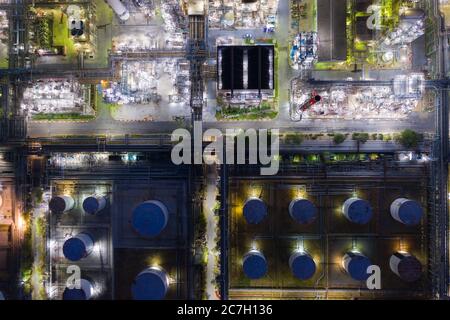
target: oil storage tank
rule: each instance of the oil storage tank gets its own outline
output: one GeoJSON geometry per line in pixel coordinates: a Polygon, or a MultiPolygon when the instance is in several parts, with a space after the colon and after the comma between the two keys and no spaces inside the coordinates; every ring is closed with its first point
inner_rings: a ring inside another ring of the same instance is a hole
{"type": "Polygon", "coordinates": [[[132,287],[132,296],[134,300],[159,300],[164,299],[167,293],[169,286],[169,279],[165,271],[159,268],[154,267],[150,267],[140,273],[134,280],[132,287]]]}
{"type": "Polygon", "coordinates": [[[409,253],[405,252],[395,252],[390,258],[389,262],[391,270],[405,282],[414,282],[420,279],[422,274],[422,266],[419,260],[414,256],[409,253]]]}
{"type": "Polygon", "coordinates": [[[160,234],[164,230],[167,225],[169,218],[169,213],[167,208],[162,202],[155,200],[150,200],[144,202],[139,205],[133,210],[132,217],[132,226],[136,232],[140,235],[144,237],[154,237],[160,234]]]}
{"type": "Polygon", "coordinates": [[[367,224],[371,220],[373,213],[372,208],[369,202],[365,200],[354,197],[348,199],[344,202],[343,209],[343,213],[348,220],[356,224],[367,224]]]}
{"type": "Polygon", "coordinates": [[[368,267],[372,265],[371,261],[366,256],[359,252],[352,251],[346,253],[343,258],[343,266],[346,271],[352,279],[359,281],[366,281],[369,275],[367,272],[368,267]]]}
{"type": "Polygon", "coordinates": [[[295,221],[301,224],[309,224],[315,221],[317,217],[318,210],[314,203],[306,199],[297,198],[291,201],[289,208],[289,213],[292,218],[295,221]]]}
{"type": "Polygon", "coordinates": [[[63,300],[88,300],[92,297],[94,289],[92,283],[88,280],[84,279],[80,279],[80,286],[79,288],[75,288],[69,289],[71,288],[66,287],[63,293],[63,300]]]}
{"type": "Polygon", "coordinates": [[[313,259],[307,252],[303,251],[296,251],[290,256],[289,263],[291,270],[295,277],[301,280],[307,280],[311,278],[315,274],[316,270],[316,265],[313,259]]]}
{"type": "Polygon", "coordinates": [[[244,204],[243,210],[243,214],[246,221],[250,224],[258,224],[262,222],[267,215],[268,212],[267,207],[263,200],[259,198],[255,197],[250,197],[244,204]]]}
{"type": "Polygon", "coordinates": [[[399,198],[392,202],[390,209],[391,216],[396,220],[401,223],[409,226],[413,226],[419,224],[423,215],[423,210],[420,204],[416,201],[405,198],[399,198]]]}
{"type": "Polygon", "coordinates": [[[74,200],[71,196],[67,195],[63,195],[59,196],[53,196],[49,203],[49,210],[55,213],[63,213],[73,209],[74,205],[74,200]]]}
{"type": "Polygon", "coordinates": [[[245,254],[243,261],[243,270],[246,276],[250,279],[256,280],[261,278],[265,276],[268,270],[267,262],[265,256],[258,250],[254,249],[245,254]]]}
{"type": "Polygon", "coordinates": [[[120,19],[120,20],[125,21],[129,19],[130,17],[129,11],[126,8],[122,3],[120,0],[106,0],[106,1],[120,19]]]}
{"type": "Polygon", "coordinates": [[[99,195],[93,195],[84,199],[83,204],[83,209],[85,213],[93,215],[97,213],[105,208],[107,202],[106,197],[99,195]]]}
{"type": "Polygon", "coordinates": [[[70,238],[64,242],[63,249],[63,253],[66,258],[71,261],[78,261],[88,256],[92,251],[94,246],[94,242],[93,238],[90,234],[82,232],[75,236],[70,238]]]}

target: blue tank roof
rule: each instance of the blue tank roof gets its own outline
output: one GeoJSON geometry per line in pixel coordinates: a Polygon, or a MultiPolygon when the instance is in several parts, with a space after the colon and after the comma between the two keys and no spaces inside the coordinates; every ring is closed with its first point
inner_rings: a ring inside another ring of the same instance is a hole
{"type": "Polygon", "coordinates": [[[408,257],[403,257],[403,259],[399,262],[398,267],[398,271],[401,278],[403,280],[407,282],[414,282],[420,279],[422,274],[422,266],[420,262],[416,257],[412,256],[406,256],[408,257]]]}
{"type": "Polygon", "coordinates": [[[313,222],[317,217],[317,208],[311,201],[304,199],[294,200],[292,207],[291,205],[291,215],[294,220],[301,224],[309,224],[313,222]]]}
{"type": "Polygon", "coordinates": [[[63,300],[86,300],[87,297],[86,296],[85,292],[81,289],[73,289],[65,288],[64,292],[63,293],[63,300]]]}
{"type": "Polygon", "coordinates": [[[291,264],[291,269],[295,277],[301,280],[305,280],[309,279],[313,276],[316,271],[316,265],[313,259],[307,254],[297,255],[292,261],[291,264]]]}
{"type": "Polygon", "coordinates": [[[267,264],[267,263],[264,257],[257,254],[251,253],[247,255],[246,255],[244,259],[243,265],[243,269],[246,276],[251,279],[259,279],[266,275],[268,269],[267,264]]]}
{"type": "Polygon", "coordinates": [[[144,202],[135,208],[132,215],[132,225],[135,230],[141,235],[145,237],[152,237],[156,236],[162,232],[165,227],[167,222],[165,214],[161,207],[154,203],[150,202],[144,202]]]}
{"type": "Polygon", "coordinates": [[[405,202],[399,207],[399,212],[398,210],[400,220],[405,224],[408,225],[415,225],[419,224],[423,214],[423,210],[419,203],[415,201],[410,200],[405,202]]]}
{"type": "Polygon", "coordinates": [[[77,238],[70,238],[64,242],[63,249],[63,253],[66,258],[71,261],[78,261],[83,258],[87,255],[87,252],[86,247],[83,241],[77,238]]]}
{"type": "Polygon", "coordinates": [[[359,199],[355,201],[349,206],[348,212],[348,216],[351,221],[358,224],[366,224],[371,220],[373,213],[372,208],[369,202],[365,200],[359,199]]]}
{"type": "Polygon", "coordinates": [[[247,223],[252,224],[259,224],[264,219],[267,214],[267,207],[266,205],[261,199],[257,198],[251,198],[245,202],[243,209],[243,213],[247,223]]]}
{"type": "Polygon", "coordinates": [[[367,272],[367,268],[372,265],[371,261],[367,257],[360,255],[353,255],[347,267],[349,275],[355,280],[361,281],[365,281],[370,276],[367,272]]]}
{"type": "Polygon", "coordinates": [[[132,295],[134,300],[160,300],[164,298],[166,294],[166,287],[161,277],[154,273],[149,272],[145,272],[137,276],[132,285],[132,295]]]}
{"type": "Polygon", "coordinates": [[[91,214],[96,214],[99,209],[99,204],[98,200],[94,197],[87,197],[83,202],[83,209],[86,213],[91,214]]]}

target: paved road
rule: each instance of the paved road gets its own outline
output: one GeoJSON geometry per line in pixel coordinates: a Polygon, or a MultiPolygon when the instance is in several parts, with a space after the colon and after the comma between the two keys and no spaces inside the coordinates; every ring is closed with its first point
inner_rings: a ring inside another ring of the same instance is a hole
{"type": "MultiPolygon", "coordinates": [[[[266,129],[277,128],[283,131],[318,132],[340,132],[349,133],[358,131],[365,132],[396,132],[411,128],[417,131],[427,133],[432,133],[435,131],[434,114],[430,114],[413,116],[405,120],[372,120],[368,119],[350,120],[309,120],[305,119],[300,122],[294,122],[287,120],[280,119],[272,121],[246,121],[224,122],[204,122],[203,129],[216,128],[221,130],[239,128],[246,129],[250,128],[261,129],[266,129]]],[[[106,118],[101,118],[93,121],[79,123],[61,122],[55,122],[51,123],[43,122],[33,122],[29,123],[28,132],[28,136],[32,138],[59,136],[112,135],[143,135],[155,133],[170,133],[181,126],[174,122],[122,122],[116,121],[106,118]]]]}

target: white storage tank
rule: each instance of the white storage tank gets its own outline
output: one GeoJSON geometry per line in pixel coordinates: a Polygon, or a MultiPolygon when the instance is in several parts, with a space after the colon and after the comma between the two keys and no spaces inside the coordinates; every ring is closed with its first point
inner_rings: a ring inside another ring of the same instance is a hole
{"type": "Polygon", "coordinates": [[[63,300],[88,300],[92,297],[94,289],[93,285],[92,284],[89,280],[84,279],[80,279],[80,288],[73,288],[71,289],[66,287],[63,293],[63,300]]]}
{"type": "Polygon", "coordinates": [[[289,263],[291,270],[295,277],[301,280],[307,280],[311,278],[315,274],[316,270],[316,265],[313,259],[307,252],[303,251],[296,251],[290,256],[289,263]]]}
{"type": "Polygon", "coordinates": [[[267,207],[263,200],[259,198],[255,197],[251,197],[247,199],[248,200],[244,203],[243,212],[244,218],[246,219],[247,223],[252,224],[258,224],[262,222],[267,215],[268,212],[267,207]]]}
{"type": "Polygon", "coordinates": [[[155,267],[150,267],[140,273],[135,279],[132,285],[132,295],[134,300],[159,300],[164,299],[167,293],[169,286],[169,279],[165,271],[159,268],[155,267]]]}
{"type": "Polygon", "coordinates": [[[243,270],[246,276],[250,279],[256,280],[261,278],[265,276],[268,270],[267,262],[265,257],[259,250],[253,249],[246,254],[243,259],[243,270]]]}
{"type": "Polygon", "coordinates": [[[71,261],[78,261],[88,256],[92,251],[94,247],[94,242],[93,238],[90,234],[82,232],[75,236],[70,238],[64,242],[63,249],[63,253],[66,258],[71,261]]]}
{"type": "Polygon", "coordinates": [[[343,213],[348,220],[356,224],[367,224],[371,220],[373,212],[372,213],[372,208],[369,202],[365,200],[354,197],[348,199],[344,202],[343,209],[342,208],[343,213]]]}
{"type": "Polygon", "coordinates": [[[106,0],[107,2],[116,14],[120,19],[120,20],[125,21],[129,19],[130,17],[129,11],[126,8],[123,3],[119,0],[106,0]]]}
{"type": "Polygon", "coordinates": [[[352,251],[346,253],[343,258],[343,266],[346,271],[352,279],[359,281],[365,281],[370,276],[367,272],[368,267],[372,265],[371,260],[361,253],[356,251],[352,251]]]}
{"type": "Polygon", "coordinates": [[[293,220],[301,224],[311,224],[316,220],[317,216],[317,208],[314,203],[306,199],[299,198],[291,201],[289,208],[289,213],[293,220]]]}
{"type": "Polygon", "coordinates": [[[405,198],[399,198],[392,202],[390,209],[391,216],[396,220],[401,223],[409,226],[413,226],[419,224],[423,215],[423,210],[419,203],[413,200],[405,198]]]}
{"type": "Polygon", "coordinates": [[[99,195],[93,195],[84,199],[83,204],[83,209],[85,213],[93,215],[99,212],[105,208],[107,202],[106,197],[99,195]]]}
{"type": "Polygon", "coordinates": [[[52,212],[57,213],[63,213],[73,209],[74,205],[74,200],[71,196],[67,195],[63,195],[59,196],[53,196],[49,203],[49,208],[52,212]]]}
{"type": "Polygon", "coordinates": [[[422,274],[422,266],[419,260],[414,256],[407,252],[395,252],[390,258],[389,262],[391,270],[405,282],[414,282],[420,279],[422,274]]]}

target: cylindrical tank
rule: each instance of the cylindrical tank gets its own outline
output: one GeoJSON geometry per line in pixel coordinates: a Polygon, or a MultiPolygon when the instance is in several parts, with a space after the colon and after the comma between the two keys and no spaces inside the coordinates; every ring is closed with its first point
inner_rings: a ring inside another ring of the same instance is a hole
{"type": "Polygon", "coordinates": [[[413,282],[419,280],[422,274],[422,266],[419,260],[414,256],[406,252],[395,252],[390,258],[389,264],[392,271],[396,274],[404,281],[409,282],[413,282]]]}
{"type": "Polygon", "coordinates": [[[365,256],[361,253],[357,252],[347,252],[343,258],[343,266],[347,273],[355,280],[360,281],[366,281],[369,275],[367,272],[368,267],[372,265],[370,259],[365,256]]]}
{"type": "Polygon", "coordinates": [[[0,291],[0,302],[2,300],[6,300],[6,299],[2,291],[0,291]]]}
{"type": "Polygon", "coordinates": [[[66,212],[70,210],[74,207],[74,200],[71,196],[65,195],[61,195],[63,196],[53,196],[49,203],[49,209],[53,212],[57,213],[61,213],[66,212]]]}
{"type": "Polygon", "coordinates": [[[84,199],[83,204],[83,210],[88,214],[92,214],[92,215],[97,213],[105,208],[107,201],[105,197],[100,195],[93,195],[84,199]]]}
{"type": "Polygon", "coordinates": [[[343,213],[349,221],[358,224],[367,224],[371,220],[373,212],[372,213],[372,208],[369,202],[365,200],[354,197],[355,198],[350,198],[345,201],[343,207],[343,213]]]}
{"type": "Polygon", "coordinates": [[[92,237],[87,233],[80,233],[75,236],[65,241],[63,247],[63,253],[66,258],[71,261],[78,261],[88,256],[92,252],[94,245],[94,241],[92,237]]]}
{"type": "Polygon", "coordinates": [[[251,279],[259,279],[265,276],[268,269],[267,262],[264,256],[260,251],[253,249],[246,254],[243,259],[243,270],[246,276],[251,279]]]}
{"type": "Polygon", "coordinates": [[[93,287],[92,283],[88,280],[84,279],[80,279],[80,287],[79,289],[75,288],[71,289],[66,287],[63,293],[63,300],[88,300],[92,297],[93,291],[93,287]]]}
{"type": "Polygon", "coordinates": [[[120,0],[106,0],[116,14],[120,19],[120,20],[124,21],[128,20],[130,16],[129,12],[126,8],[121,2],[120,0]]]}
{"type": "Polygon", "coordinates": [[[258,224],[262,222],[262,220],[266,217],[268,210],[267,212],[267,207],[263,200],[259,198],[255,197],[250,197],[245,203],[243,209],[243,214],[248,224],[258,224]]]}
{"type": "Polygon", "coordinates": [[[132,285],[132,295],[134,300],[160,300],[164,298],[167,292],[169,285],[169,279],[166,273],[162,270],[158,268],[154,267],[150,267],[139,274],[135,279],[132,285]]]}
{"type": "Polygon", "coordinates": [[[289,213],[292,218],[297,222],[301,224],[309,224],[315,221],[317,217],[317,208],[311,201],[304,199],[295,199],[290,202],[289,208],[289,213]]]}
{"type": "Polygon", "coordinates": [[[142,203],[136,207],[133,211],[132,216],[132,226],[141,236],[146,237],[153,237],[159,235],[165,228],[168,222],[169,216],[168,210],[166,206],[161,202],[156,200],[151,200],[142,203]]]}
{"type": "Polygon", "coordinates": [[[0,209],[2,207],[3,203],[3,198],[1,194],[0,195],[0,209]]]}
{"type": "Polygon", "coordinates": [[[313,276],[316,271],[316,265],[313,259],[307,252],[303,251],[296,251],[290,256],[289,263],[291,270],[295,277],[301,280],[308,280],[313,276]]]}
{"type": "Polygon", "coordinates": [[[419,203],[415,201],[404,198],[399,198],[392,202],[390,209],[391,216],[396,220],[401,223],[411,226],[419,224],[423,214],[423,210],[419,203]]]}

